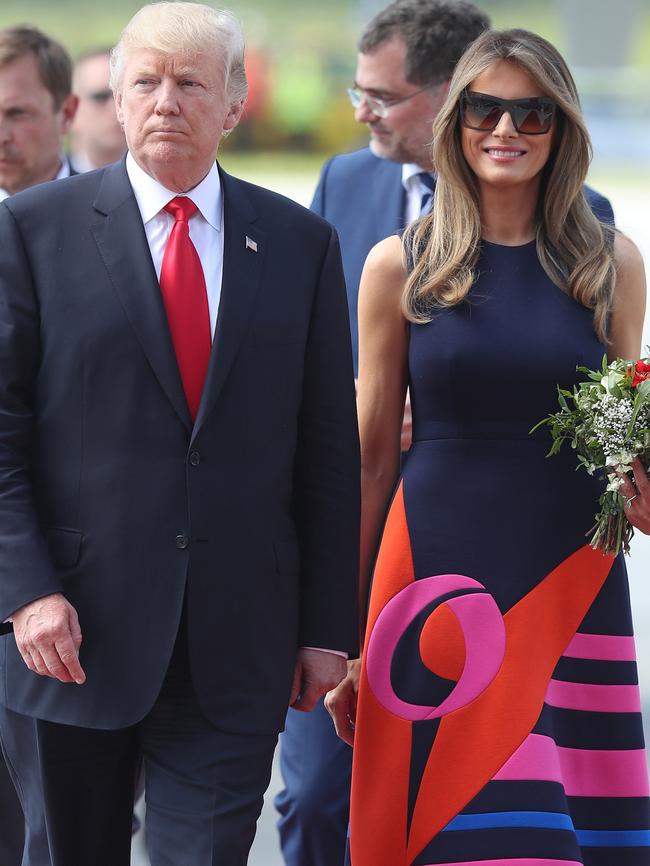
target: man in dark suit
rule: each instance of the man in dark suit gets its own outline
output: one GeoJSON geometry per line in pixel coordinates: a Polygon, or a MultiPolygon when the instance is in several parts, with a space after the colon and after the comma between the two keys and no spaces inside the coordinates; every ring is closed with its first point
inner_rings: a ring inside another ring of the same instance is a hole
{"type": "Polygon", "coordinates": [[[308,709],[345,674],[345,654],[356,651],[359,475],[353,375],[343,277],[336,234],[325,221],[280,196],[228,176],[213,163],[220,137],[236,127],[246,95],[242,35],[233,17],[198,4],[160,3],[144,7],[127,26],[113,57],[112,84],[129,149],[125,162],[23,193],[0,204],[0,621],[12,617],[13,632],[0,640],[0,700],[15,714],[35,718],[53,866],[128,866],[134,778],[141,756],[146,766],[148,849],[153,866],[240,866],[245,863],[268,780],[274,746],[289,703],[308,709]]]}
{"type": "MultiPolygon", "coordinates": [[[[490,23],[488,16],[471,3],[451,0],[396,0],[375,16],[361,34],[355,79],[349,93],[357,121],[366,125],[370,135],[369,146],[352,153],[336,155],[324,165],[311,207],[335,226],[340,238],[347,290],[356,372],[357,358],[357,300],[360,277],[367,254],[376,243],[403,228],[428,208],[435,183],[431,143],[431,125],[444,101],[453,69],[466,48],[490,23]]],[[[290,710],[281,740],[280,764],[285,786],[274,801],[280,814],[278,825],[283,854],[287,866],[332,866],[343,861],[347,832],[352,752],[337,738],[330,718],[321,702],[309,716],[290,710]]],[[[603,219],[614,221],[609,202],[592,191],[587,191],[595,211],[603,219]]],[[[402,440],[403,451],[410,446],[410,407],[407,402],[402,440]]]]}
{"type": "MultiPolygon", "coordinates": [[[[67,159],[62,154],[63,140],[76,113],[77,99],[71,92],[71,60],[62,45],[35,28],[22,26],[0,29],[0,200],[41,182],[69,176],[71,169],[67,159]]],[[[15,720],[10,730],[5,724],[6,710],[0,706],[0,740],[7,755],[7,764],[0,755],[0,865],[19,866],[23,859],[23,848],[25,840],[27,856],[39,866],[48,866],[49,857],[37,766],[32,763],[31,772],[24,774],[23,783],[34,789],[26,807],[25,819],[8,769],[18,762],[24,765],[36,755],[36,738],[33,720],[23,717],[15,720]]]]}

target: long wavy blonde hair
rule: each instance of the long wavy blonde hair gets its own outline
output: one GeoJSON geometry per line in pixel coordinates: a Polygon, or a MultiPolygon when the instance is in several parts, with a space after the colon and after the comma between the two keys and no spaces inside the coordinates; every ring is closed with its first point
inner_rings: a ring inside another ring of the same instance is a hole
{"type": "Polygon", "coordinates": [[[591,145],[581,111],[578,94],[571,73],[558,51],[547,40],[523,29],[486,32],[471,44],[458,63],[450,84],[449,94],[433,126],[433,157],[438,177],[432,211],[404,234],[406,260],[413,263],[401,302],[405,317],[416,324],[429,321],[435,307],[456,305],[466,297],[474,281],[482,231],[478,184],[462,153],[458,105],[461,95],[475,78],[498,61],[508,61],[525,70],[558,106],[553,148],[542,175],[536,222],[536,241],[539,260],[551,280],[580,304],[594,311],[594,329],[604,342],[615,277],[611,230],[599,222],[585,199],[583,187],[591,157],[591,145]]]}

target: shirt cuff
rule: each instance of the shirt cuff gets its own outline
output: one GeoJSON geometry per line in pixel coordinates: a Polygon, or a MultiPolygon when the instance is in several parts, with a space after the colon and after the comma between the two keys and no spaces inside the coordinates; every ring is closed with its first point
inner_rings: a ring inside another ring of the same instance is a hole
{"type": "Polygon", "coordinates": [[[315,651],[326,652],[339,656],[347,660],[349,657],[347,652],[318,647],[313,647],[308,646],[300,648],[304,649],[315,650],[315,651]]]}

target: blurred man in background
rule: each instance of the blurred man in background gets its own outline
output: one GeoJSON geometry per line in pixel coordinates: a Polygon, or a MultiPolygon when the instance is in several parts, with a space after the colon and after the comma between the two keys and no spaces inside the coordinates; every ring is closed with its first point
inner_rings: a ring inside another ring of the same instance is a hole
{"type": "Polygon", "coordinates": [[[0,199],[42,182],[68,176],[72,170],[62,151],[62,140],[70,128],[77,106],[77,98],[71,93],[71,62],[63,47],[35,28],[22,26],[0,30],[0,199]]]}
{"type": "MultiPolygon", "coordinates": [[[[0,30],[0,200],[39,183],[68,176],[72,168],[63,153],[63,139],[71,126],[78,102],[71,90],[72,64],[64,47],[34,27],[20,26],[0,30]]],[[[11,727],[6,724],[8,711],[0,705],[0,737],[7,764],[0,760],[0,865],[17,866],[22,863],[25,838],[28,862],[44,866],[50,862],[43,812],[40,806],[40,781],[37,766],[31,766],[28,758],[36,754],[36,740],[33,720],[21,716],[11,727]],[[30,766],[24,782],[32,790],[24,821],[23,813],[8,771],[17,759],[30,766]]]]}
{"type": "Polygon", "coordinates": [[[110,48],[99,48],[85,53],[76,60],[73,75],[73,90],[79,100],[79,105],[70,134],[70,152],[72,164],[78,173],[102,167],[118,160],[127,149],[123,131],[117,119],[112,92],[109,85],[110,64],[110,48]]]}
{"type": "MultiPolygon", "coordinates": [[[[471,3],[448,0],[397,0],[376,15],[361,35],[355,80],[349,94],[357,121],[366,125],[370,134],[370,145],[357,152],[335,156],[324,165],[311,208],[334,224],[339,234],[346,278],[355,367],[357,363],[357,295],[362,268],[367,254],[377,242],[405,226],[428,207],[434,184],[431,141],[431,125],[444,101],[454,67],[467,46],[490,25],[489,17],[471,3]]],[[[337,866],[344,861],[348,816],[352,752],[335,734],[333,724],[321,701],[310,715],[290,709],[281,741],[281,768],[285,786],[274,801],[280,814],[278,826],[286,866],[337,866]]],[[[407,418],[403,448],[407,449],[410,424],[407,418]]]]}

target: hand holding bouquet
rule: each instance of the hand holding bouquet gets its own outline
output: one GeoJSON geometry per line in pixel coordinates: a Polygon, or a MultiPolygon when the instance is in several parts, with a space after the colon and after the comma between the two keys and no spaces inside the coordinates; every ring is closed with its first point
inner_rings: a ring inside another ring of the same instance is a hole
{"type": "Polygon", "coordinates": [[[576,386],[572,392],[558,388],[559,411],[542,420],[533,430],[545,425],[549,426],[553,442],[548,456],[557,454],[566,440],[576,452],[579,465],[592,475],[601,469],[607,477],[607,486],[599,501],[601,506],[595,524],[589,532],[591,546],[604,552],[616,554],[622,549],[627,553],[634,530],[625,513],[626,498],[620,493],[626,473],[631,474],[633,459],[638,458],[646,470],[650,462],[650,358],[633,363],[618,358],[609,364],[604,356],[601,370],[597,371],[578,366],[579,371],[587,374],[587,379],[576,386]]]}

